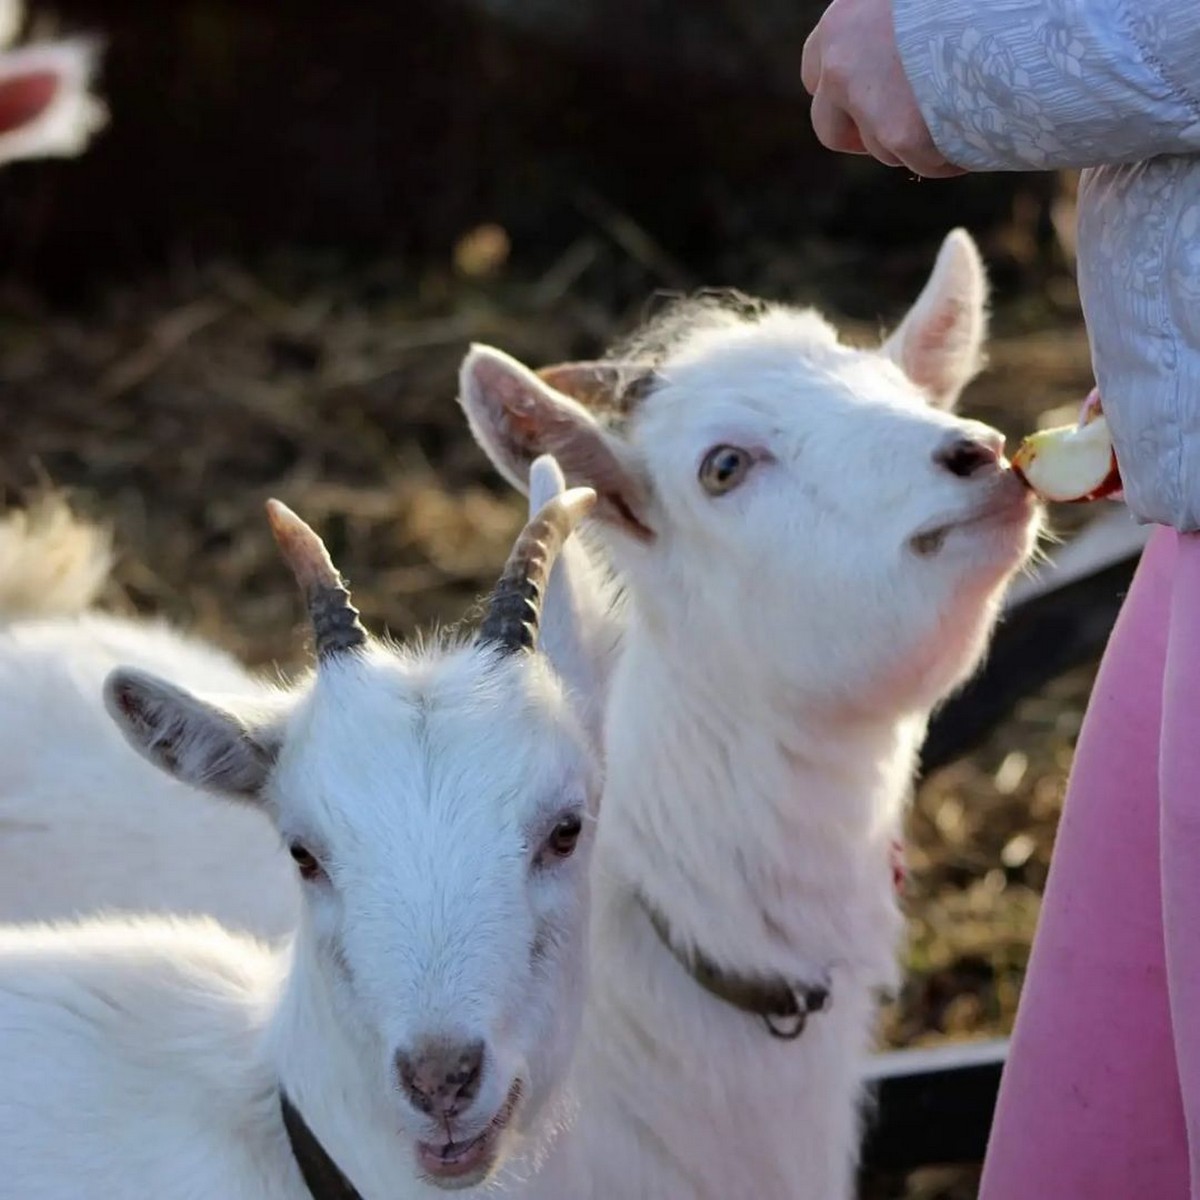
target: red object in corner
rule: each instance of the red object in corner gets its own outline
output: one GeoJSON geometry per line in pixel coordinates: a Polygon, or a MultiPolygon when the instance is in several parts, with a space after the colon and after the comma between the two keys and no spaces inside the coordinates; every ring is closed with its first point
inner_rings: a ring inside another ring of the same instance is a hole
{"type": "Polygon", "coordinates": [[[39,118],[53,102],[61,85],[59,76],[53,72],[42,69],[0,81],[0,135],[7,134],[39,118]]]}

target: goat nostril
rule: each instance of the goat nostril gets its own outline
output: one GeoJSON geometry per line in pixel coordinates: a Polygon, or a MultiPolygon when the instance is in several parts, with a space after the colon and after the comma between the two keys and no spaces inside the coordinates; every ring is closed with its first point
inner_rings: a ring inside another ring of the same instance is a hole
{"type": "Polygon", "coordinates": [[[958,437],[941,447],[935,454],[935,461],[955,476],[961,478],[968,478],[982,469],[996,465],[999,460],[999,450],[987,444],[968,438],[958,437]]]}
{"type": "Polygon", "coordinates": [[[441,1039],[432,1039],[418,1046],[413,1054],[398,1050],[394,1057],[397,1075],[403,1090],[415,1107],[423,1112],[446,1116],[453,1116],[466,1109],[474,1100],[479,1090],[484,1066],[484,1045],[482,1041],[467,1043],[449,1043],[441,1039]]]}
{"type": "Polygon", "coordinates": [[[415,1064],[409,1056],[401,1051],[395,1053],[395,1063],[397,1075],[403,1090],[415,1107],[424,1112],[429,1112],[432,1107],[431,1101],[419,1083],[415,1064]]]}
{"type": "Polygon", "coordinates": [[[473,1099],[478,1091],[481,1073],[481,1062],[477,1060],[461,1070],[449,1080],[456,1089],[455,1098],[467,1102],[473,1099]]]}

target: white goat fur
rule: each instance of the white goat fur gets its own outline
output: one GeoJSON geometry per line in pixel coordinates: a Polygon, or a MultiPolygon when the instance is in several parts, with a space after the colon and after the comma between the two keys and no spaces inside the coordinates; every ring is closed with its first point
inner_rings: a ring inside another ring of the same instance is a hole
{"type": "MultiPolygon", "coordinates": [[[[202,693],[253,701],[271,688],[219,649],[161,623],[87,613],[71,618],[20,621],[0,631],[0,918],[6,921],[59,920],[101,912],[203,914],[231,927],[274,939],[295,930],[301,903],[294,865],[282,850],[276,830],[255,811],[198,793],[132,753],[102,706],[102,683],[113,667],[127,665],[162,674],[202,693]]],[[[65,575],[64,587],[72,590],[77,584],[65,575]]]]}
{"type": "MultiPolygon", "coordinates": [[[[998,447],[999,435],[948,412],[982,361],[986,282],[974,244],[959,231],[949,237],[919,303],[880,351],[850,350],[815,313],[775,309],[750,322],[719,311],[682,325],[656,363],[657,381],[627,420],[609,429],[506,356],[480,347],[462,369],[461,397],[475,433],[501,472],[524,489],[531,456],[553,452],[571,483],[588,483],[601,493],[594,523],[628,592],[623,634],[611,678],[578,642],[565,647],[570,663],[583,662],[608,692],[604,807],[594,863],[590,992],[573,1077],[578,1121],[524,1194],[553,1200],[844,1200],[851,1195],[860,1128],[860,1069],[871,1044],[875,990],[894,985],[901,920],[888,866],[929,710],[971,672],[981,657],[1005,584],[1033,549],[1038,517],[1018,482],[997,463],[964,479],[933,462],[938,444],[955,432],[998,447]],[[772,1039],[760,1022],[703,992],[661,944],[634,896],[639,890],[666,916],[678,944],[697,947],[728,970],[831,983],[832,1003],[794,1043],[772,1039]],[[698,486],[697,469],[710,446],[750,447],[758,460],[739,488],[715,498],[698,486]],[[914,534],[966,520],[919,553],[914,534]]],[[[577,542],[558,564],[576,594],[587,594],[587,557],[577,542]]]]}
{"type": "Polygon", "coordinates": [[[296,929],[301,897],[294,868],[271,825],[246,806],[231,806],[180,783],[132,753],[103,708],[102,685],[110,670],[122,664],[162,674],[199,692],[254,700],[272,689],[222,650],[160,621],[122,619],[89,610],[112,566],[108,531],[75,517],[61,497],[52,494],[0,520],[0,622],[0,702],[0,920],[58,920],[100,912],[202,914],[261,936],[277,938],[296,929]]]}
{"type": "MultiPolygon", "coordinates": [[[[243,871],[290,860],[277,843],[300,841],[318,856],[325,872],[301,884],[299,927],[287,946],[271,947],[202,919],[116,917],[0,929],[0,1193],[30,1200],[77,1200],[81,1196],[310,1200],[283,1132],[277,1092],[282,1084],[324,1146],[367,1200],[432,1194],[414,1156],[420,1143],[442,1145],[445,1127],[409,1102],[396,1078],[395,1054],[429,1038],[482,1039],[487,1055],[475,1104],[454,1120],[457,1142],[485,1129],[519,1079],[522,1101],[497,1146],[509,1169],[525,1174],[560,1121],[558,1087],[565,1074],[583,1003],[589,822],[571,858],[538,853],[560,819],[593,811],[601,781],[588,737],[542,654],[502,654],[489,642],[435,644],[412,652],[380,642],[330,661],[287,691],[253,684],[236,667],[168,633],[142,630],[141,655],[236,696],[203,699],[136,669],[114,672],[105,691],[114,718],[137,749],[177,777],[172,798],[182,807],[214,803],[186,793],[202,787],[240,803],[214,810],[211,828],[231,857],[222,863],[191,840],[169,847],[160,882],[203,861],[212,910],[243,871]],[[257,834],[240,854],[230,832],[251,834],[256,824],[276,839],[272,854],[257,834]]],[[[80,789],[136,795],[142,779],[83,717],[85,704],[67,704],[81,724],[59,730],[57,762],[104,750],[70,768],[80,789]]],[[[90,619],[58,643],[72,658],[44,686],[72,685],[72,664],[91,685],[111,647],[91,648],[88,638],[128,632],[90,619]]],[[[243,917],[277,922],[281,908],[265,892],[281,880],[273,871],[237,891],[243,917]]],[[[145,865],[137,847],[111,847],[131,873],[145,865]]],[[[176,837],[190,838],[209,824],[174,821],[176,837]]],[[[25,648],[49,631],[25,629],[25,648]]]]}
{"type": "MultiPolygon", "coordinates": [[[[933,448],[946,433],[987,434],[949,412],[981,361],[985,324],[985,277],[973,244],[959,231],[949,236],[925,292],[881,351],[847,349],[816,313],[777,309],[750,323],[717,310],[681,327],[656,366],[659,381],[625,425],[607,430],[504,355],[477,349],[463,366],[462,399],[477,436],[503,474],[524,489],[531,457],[552,451],[572,482],[592,482],[603,498],[590,529],[627,588],[626,605],[608,610],[608,577],[571,538],[553,578],[542,644],[566,680],[607,705],[608,779],[596,855],[589,1001],[572,1082],[580,1116],[523,1195],[570,1200],[842,1200],[850,1191],[859,1122],[859,1065],[870,1044],[874,988],[892,985],[901,922],[887,869],[888,844],[898,833],[915,755],[930,707],[970,673],[982,653],[1005,583],[1031,549],[1037,521],[1003,478],[957,479],[933,465],[933,448]],[[692,942],[731,971],[768,971],[813,982],[830,969],[833,1002],[793,1044],[770,1039],[760,1023],[705,995],[663,949],[631,896],[638,887],[662,910],[681,946],[692,942]],[[725,441],[767,452],[740,489],[715,499],[696,486],[696,469],[708,447],[725,441]],[[1010,514],[950,531],[936,553],[917,555],[911,537],[932,522],[951,521],[1007,494],[1010,514]],[[630,535],[616,500],[654,531],[651,542],[630,535]],[[564,595],[573,601],[562,629],[553,620],[564,595]]],[[[55,912],[81,861],[66,848],[53,889],[37,902],[55,912]]],[[[168,832],[164,895],[192,867],[168,832]]],[[[125,824],[120,787],[89,798],[118,829],[125,824]]],[[[238,868],[198,879],[213,910],[238,868]]],[[[275,916],[252,898],[240,921],[273,932],[275,916]]],[[[59,794],[40,814],[51,827],[76,810],[59,794]]],[[[534,487],[553,491],[553,468],[542,463],[534,487]]],[[[119,895],[129,849],[108,880],[119,895]]]]}

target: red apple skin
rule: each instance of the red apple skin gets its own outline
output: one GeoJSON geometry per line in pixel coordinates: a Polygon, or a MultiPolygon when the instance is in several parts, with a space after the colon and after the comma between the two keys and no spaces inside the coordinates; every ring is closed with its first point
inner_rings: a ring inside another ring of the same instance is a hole
{"type": "Polygon", "coordinates": [[[61,83],[58,75],[51,71],[43,70],[13,77],[0,85],[0,134],[6,134],[41,117],[50,106],[59,90],[61,83]]]}
{"type": "Polygon", "coordinates": [[[1123,486],[1115,454],[1111,457],[1111,463],[1109,473],[1102,484],[1084,499],[1089,501],[1102,499],[1122,490],[1123,486]]]}

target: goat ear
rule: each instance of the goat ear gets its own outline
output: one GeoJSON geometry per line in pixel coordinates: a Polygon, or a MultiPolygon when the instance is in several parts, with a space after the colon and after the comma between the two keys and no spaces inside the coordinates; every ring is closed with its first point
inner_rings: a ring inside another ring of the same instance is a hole
{"type": "Polygon", "coordinates": [[[550,387],[531,370],[496,349],[473,345],[460,370],[460,401],[474,436],[500,473],[521,492],[527,492],[531,461],[546,453],[554,456],[569,486],[589,486],[597,492],[596,516],[644,540],[653,536],[647,521],[649,490],[628,447],[602,427],[581,404],[550,387]]]}
{"type": "Polygon", "coordinates": [[[631,409],[641,401],[657,380],[657,374],[641,363],[624,361],[574,361],[538,368],[535,375],[552,389],[575,400],[594,414],[611,414],[618,417],[627,416],[631,409]]]}
{"type": "Polygon", "coordinates": [[[894,361],[916,385],[925,390],[935,407],[953,410],[965,385],[982,369],[987,323],[987,281],[984,265],[974,241],[964,229],[955,229],[944,240],[929,280],[909,313],[884,344],[881,351],[894,361]]]}
{"type": "Polygon", "coordinates": [[[117,668],[104,682],[105,707],[127,740],[146,759],[180,781],[231,798],[254,801],[260,795],[276,756],[276,746],[256,733],[241,717],[144,672],[117,668]]]}

